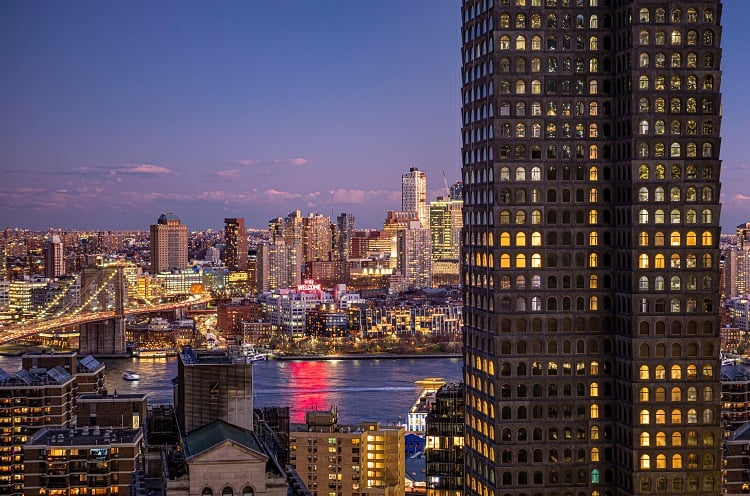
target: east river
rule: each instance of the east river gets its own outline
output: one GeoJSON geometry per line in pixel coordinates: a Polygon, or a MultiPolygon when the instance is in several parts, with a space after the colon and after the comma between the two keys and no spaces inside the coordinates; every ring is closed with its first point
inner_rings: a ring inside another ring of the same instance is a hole
{"type": "MultiPolygon", "coordinates": [[[[358,423],[362,421],[380,421],[387,424],[405,423],[408,411],[421,392],[415,381],[430,377],[438,377],[450,381],[460,381],[462,364],[459,358],[431,358],[405,359],[383,359],[286,361],[270,360],[253,362],[254,392],[254,406],[290,406],[292,423],[304,423],[304,411],[313,409],[324,410],[337,405],[340,423],[358,423]]],[[[173,403],[172,381],[177,375],[177,357],[164,359],[143,359],[127,358],[102,360],[106,367],[106,386],[109,393],[147,393],[149,404],[173,403]],[[127,370],[132,370],[140,375],[140,381],[125,381],[121,375],[127,370]]],[[[20,369],[21,357],[0,356],[0,368],[12,374],[20,369]]]]}

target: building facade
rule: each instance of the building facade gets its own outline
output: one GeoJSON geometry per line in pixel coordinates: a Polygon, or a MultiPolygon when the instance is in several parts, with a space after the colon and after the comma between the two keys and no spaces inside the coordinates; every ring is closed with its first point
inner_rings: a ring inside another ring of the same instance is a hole
{"type": "Polygon", "coordinates": [[[420,171],[417,167],[411,167],[408,173],[402,174],[402,211],[407,212],[416,212],[422,228],[429,228],[429,215],[426,200],[426,175],[424,171],[420,171]]]}
{"type": "Polygon", "coordinates": [[[58,235],[51,234],[46,237],[43,251],[44,257],[44,273],[46,278],[53,279],[66,273],[65,269],[64,248],[63,243],[58,235]]]}
{"type": "Polygon", "coordinates": [[[248,243],[245,225],[244,218],[225,218],[225,228],[224,232],[225,240],[224,265],[231,271],[243,271],[247,270],[248,264],[248,243]]]}
{"type": "Polygon", "coordinates": [[[227,352],[199,350],[185,347],[179,355],[177,385],[175,392],[175,405],[179,424],[183,433],[189,433],[216,420],[221,420],[248,430],[253,429],[253,386],[252,363],[243,355],[234,355],[227,352]]]}
{"type": "Polygon", "coordinates": [[[464,408],[464,392],[462,383],[451,383],[441,387],[435,394],[435,405],[426,417],[426,441],[425,452],[428,496],[463,496],[463,471],[464,427],[465,423],[464,408]]]}
{"type": "Polygon", "coordinates": [[[430,228],[432,239],[432,270],[434,282],[458,284],[461,238],[461,232],[463,224],[462,209],[463,201],[442,197],[438,197],[436,201],[431,202],[429,210],[430,228]]]}
{"type": "Polygon", "coordinates": [[[303,263],[314,261],[326,261],[331,260],[333,237],[333,228],[330,218],[318,213],[310,213],[308,216],[303,218],[302,229],[303,263]]]}
{"type": "Polygon", "coordinates": [[[302,249],[301,245],[289,245],[282,239],[277,239],[267,244],[258,245],[256,270],[257,288],[259,292],[271,291],[282,288],[288,288],[301,282],[301,269],[302,249]]]}
{"type": "Polygon", "coordinates": [[[432,287],[432,232],[427,228],[421,228],[419,222],[414,221],[409,224],[407,229],[399,230],[397,236],[397,267],[406,282],[408,288],[427,288],[432,287]]]}
{"type": "Polygon", "coordinates": [[[181,223],[179,217],[172,213],[163,213],[158,219],[156,224],[150,226],[151,254],[151,270],[153,274],[177,268],[188,268],[188,239],[187,226],[181,223]]]}
{"type": "Polygon", "coordinates": [[[719,227],[721,4],[716,1],[513,0],[465,0],[462,5],[462,147],[464,214],[462,269],[465,309],[466,457],[465,494],[574,494],[596,496],[686,492],[717,495],[721,492],[719,389],[719,227]],[[688,384],[701,392],[696,398],[687,394],[688,384]]]}
{"type": "Polygon", "coordinates": [[[36,432],[47,426],[67,428],[74,424],[76,387],[75,377],[59,365],[50,369],[42,368],[22,369],[14,373],[9,373],[0,369],[0,417],[2,421],[0,428],[0,493],[18,495],[23,494],[27,460],[25,456],[24,446],[36,432]]]}
{"type": "Polygon", "coordinates": [[[69,495],[82,495],[86,494],[103,496],[135,494],[139,487],[139,471],[142,467],[141,453],[143,440],[143,430],[139,428],[133,429],[116,429],[85,426],[81,428],[66,429],[46,427],[35,434],[24,447],[25,455],[25,476],[24,495],[33,496],[50,494],[69,495]]]}
{"type": "Polygon", "coordinates": [[[404,427],[383,427],[377,422],[363,422],[356,426],[346,426],[337,424],[337,413],[335,408],[329,411],[307,411],[305,429],[290,432],[290,464],[297,472],[313,496],[403,496],[405,492],[405,464],[404,427]]]}

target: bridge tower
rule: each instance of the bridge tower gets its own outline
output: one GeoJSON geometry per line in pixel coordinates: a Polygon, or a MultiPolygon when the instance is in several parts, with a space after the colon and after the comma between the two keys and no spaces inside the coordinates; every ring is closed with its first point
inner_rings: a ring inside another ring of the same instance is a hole
{"type": "Polygon", "coordinates": [[[81,273],[81,304],[84,311],[99,312],[113,312],[108,316],[98,321],[81,324],[80,331],[79,354],[84,355],[122,355],[126,354],[125,337],[125,325],[124,310],[128,299],[127,284],[122,265],[116,264],[110,264],[86,269],[81,273]]]}

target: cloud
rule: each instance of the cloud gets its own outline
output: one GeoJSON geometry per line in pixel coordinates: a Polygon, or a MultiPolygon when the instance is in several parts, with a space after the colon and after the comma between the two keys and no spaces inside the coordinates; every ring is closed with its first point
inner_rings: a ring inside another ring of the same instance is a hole
{"type": "Polygon", "coordinates": [[[298,199],[303,197],[303,195],[296,193],[281,191],[272,188],[264,191],[260,193],[262,197],[264,197],[272,201],[281,201],[294,199],[298,199]]]}
{"type": "Polygon", "coordinates": [[[290,158],[286,159],[275,160],[271,162],[275,165],[284,165],[299,166],[306,165],[309,163],[308,159],[302,158],[290,158]]]}
{"type": "Polygon", "coordinates": [[[338,189],[333,191],[333,202],[339,204],[361,204],[374,201],[393,202],[398,202],[400,205],[401,195],[401,191],[375,190],[351,189],[338,189]]]}
{"type": "Polygon", "coordinates": [[[216,176],[222,179],[241,179],[243,174],[237,169],[227,169],[223,170],[216,171],[216,176]]]}
{"type": "Polygon", "coordinates": [[[171,174],[175,171],[166,167],[152,164],[128,164],[114,169],[118,173],[126,174],[149,175],[164,175],[171,174]]]}
{"type": "Polygon", "coordinates": [[[750,202],[750,196],[739,193],[740,194],[733,195],[730,199],[730,203],[737,204],[743,204],[747,202],[750,202]]]}
{"type": "Polygon", "coordinates": [[[80,166],[72,168],[69,174],[80,175],[108,175],[113,176],[118,174],[123,175],[156,176],[162,176],[174,173],[172,169],[163,166],[151,164],[124,164],[126,165],[111,167],[96,167],[80,166]]]}
{"type": "Polygon", "coordinates": [[[243,166],[303,166],[309,164],[309,160],[301,157],[296,157],[294,158],[289,158],[275,159],[264,161],[252,159],[243,159],[235,161],[237,164],[243,166]]]}
{"type": "Polygon", "coordinates": [[[255,166],[260,164],[261,163],[257,160],[247,159],[241,159],[243,160],[238,160],[237,163],[238,165],[247,166],[255,166]]]}

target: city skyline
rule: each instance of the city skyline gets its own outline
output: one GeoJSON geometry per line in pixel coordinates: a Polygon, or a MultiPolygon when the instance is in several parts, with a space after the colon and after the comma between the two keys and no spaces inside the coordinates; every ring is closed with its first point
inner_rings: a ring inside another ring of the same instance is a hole
{"type": "MultiPolygon", "coordinates": [[[[428,202],[444,194],[443,171],[450,184],[460,177],[460,31],[457,24],[461,6],[450,2],[380,3],[366,5],[331,2],[323,5],[292,2],[266,4],[227,3],[218,6],[177,2],[113,4],[51,2],[39,4],[17,2],[0,5],[0,37],[6,70],[3,80],[0,167],[6,182],[0,190],[0,226],[41,230],[51,227],[86,229],[146,229],[161,212],[176,212],[191,230],[221,228],[224,217],[244,217],[248,227],[265,228],[268,220],[297,209],[326,215],[353,212],[359,228],[381,228],[387,210],[400,210],[400,176],[414,166],[428,173],[428,202]]],[[[750,115],[742,94],[746,37],[742,25],[750,6],[742,1],[724,5],[722,189],[722,232],[731,232],[750,215],[749,196],[742,191],[743,173],[750,165],[743,157],[742,134],[750,115]]]]}

